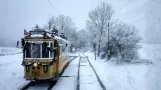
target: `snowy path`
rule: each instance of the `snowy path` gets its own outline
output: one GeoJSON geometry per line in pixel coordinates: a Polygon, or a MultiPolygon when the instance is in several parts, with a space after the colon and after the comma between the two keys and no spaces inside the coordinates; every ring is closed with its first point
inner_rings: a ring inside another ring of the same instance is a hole
{"type": "Polygon", "coordinates": [[[102,89],[98,81],[96,76],[89,63],[86,57],[81,57],[80,61],[81,59],[80,64],[80,90],[102,90],[102,89]]]}

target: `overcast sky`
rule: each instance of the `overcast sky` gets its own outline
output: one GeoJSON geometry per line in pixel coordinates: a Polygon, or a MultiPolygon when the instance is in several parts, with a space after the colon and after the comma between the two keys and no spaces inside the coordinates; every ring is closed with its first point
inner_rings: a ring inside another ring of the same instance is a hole
{"type": "MultiPolygon", "coordinates": [[[[23,37],[23,31],[24,29],[29,30],[37,24],[41,27],[42,27],[46,24],[49,17],[54,15],[63,14],[72,18],[78,29],[82,29],[85,28],[85,22],[88,18],[88,12],[103,0],[54,0],[50,0],[54,7],[53,9],[52,7],[48,1],[49,0],[0,0],[0,12],[1,10],[0,19],[0,31],[1,31],[0,35],[3,35],[3,38],[8,39],[9,37],[13,39],[13,40],[17,40],[21,37],[23,37]],[[6,34],[10,32],[12,34],[6,34]],[[1,32],[6,33],[4,34],[1,32]]],[[[145,8],[143,10],[142,8],[144,5],[148,0],[104,0],[105,1],[112,5],[113,9],[115,10],[115,14],[114,16],[115,20],[117,18],[131,24],[135,25],[142,30],[142,33],[145,29],[146,25],[146,20],[145,13],[143,12],[145,8]]]]}

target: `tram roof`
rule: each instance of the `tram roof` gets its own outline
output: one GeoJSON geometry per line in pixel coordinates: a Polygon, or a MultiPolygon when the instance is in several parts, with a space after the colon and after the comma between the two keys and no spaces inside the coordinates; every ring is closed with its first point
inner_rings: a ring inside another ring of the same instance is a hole
{"type": "Polygon", "coordinates": [[[70,44],[68,43],[70,42],[65,39],[61,37],[57,36],[53,36],[53,38],[52,37],[51,33],[52,35],[52,31],[51,30],[47,30],[41,29],[42,30],[36,29],[36,30],[30,31],[29,32],[27,35],[30,37],[26,38],[25,36],[24,40],[27,41],[31,42],[29,41],[33,42],[31,41],[36,42],[40,42],[38,41],[43,42],[51,42],[53,39],[58,41],[66,43],[70,44]],[[47,35],[48,38],[43,38],[47,36],[43,36],[46,35],[47,35]]]}
{"type": "MultiPolygon", "coordinates": [[[[40,42],[38,41],[43,42],[50,42],[54,39],[55,40],[60,41],[66,43],[70,44],[69,43],[69,41],[67,41],[67,40],[62,38],[58,36],[54,36],[53,39],[48,39],[35,38],[26,38],[23,40],[28,41],[29,41],[33,42],[31,41],[36,42],[40,42]]],[[[39,35],[38,34],[38,36],[39,36],[39,35]]],[[[36,35],[36,37],[37,37],[37,36],[36,35]]]]}

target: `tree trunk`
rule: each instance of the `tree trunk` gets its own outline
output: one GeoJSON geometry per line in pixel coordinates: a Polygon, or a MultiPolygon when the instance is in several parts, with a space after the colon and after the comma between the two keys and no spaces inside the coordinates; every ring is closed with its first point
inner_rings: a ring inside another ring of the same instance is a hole
{"type": "Polygon", "coordinates": [[[100,43],[98,46],[98,58],[100,54],[100,43]]]}
{"type": "Polygon", "coordinates": [[[70,52],[72,52],[73,45],[71,44],[70,48],[70,52]]]}
{"type": "Polygon", "coordinates": [[[122,50],[120,45],[118,43],[117,45],[118,51],[117,58],[118,56],[117,64],[123,63],[122,62],[122,58],[123,60],[122,54],[122,50]]]}

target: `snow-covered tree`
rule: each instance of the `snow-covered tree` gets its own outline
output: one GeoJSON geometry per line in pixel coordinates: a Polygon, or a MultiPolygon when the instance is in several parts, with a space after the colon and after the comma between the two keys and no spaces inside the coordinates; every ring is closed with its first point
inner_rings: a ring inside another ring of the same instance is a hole
{"type": "Polygon", "coordinates": [[[89,46],[90,42],[90,39],[88,30],[83,29],[78,31],[77,32],[77,38],[78,36],[77,44],[77,48],[81,49],[85,49],[89,46]]]}
{"type": "Polygon", "coordinates": [[[58,29],[59,36],[62,32],[65,36],[66,36],[69,41],[70,41],[71,47],[77,47],[75,45],[77,44],[75,44],[77,41],[77,36],[76,29],[78,28],[76,28],[74,23],[70,17],[62,15],[60,15],[56,17],[53,16],[49,19],[48,24],[49,25],[45,25],[44,28],[49,29],[49,28],[53,29],[54,28],[58,29]]]}
{"type": "Polygon", "coordinates": [[[138,58],[137,52],[140,46],[138,44],[141,39],[142,38],[138,35],[138,31],[135,26],[131,26],[127,24],[120,22],[116,24],[115,24],[111,33],[110,37],[110,41],[112,48],[115,48],[115,52],[122,57],[121,58],[118,62],[129,62],[138,58]]]}
{"type": "Polygon", "coordinates": [[[94,9],[89,12],[89,19],[86,24],[87,28],[91,33],[91,37],[93,38],[92,42],[97,44],[98,48],[98,57],[100,53],[100,51],[102,39],[103,34],[107,31],[108,27],[108,23],[111,19],[112,16],[114,12],[111,6],[108,4],[104,2],[103,2],[100,4],[94,9]]]}

